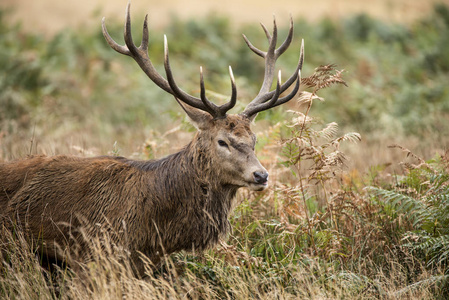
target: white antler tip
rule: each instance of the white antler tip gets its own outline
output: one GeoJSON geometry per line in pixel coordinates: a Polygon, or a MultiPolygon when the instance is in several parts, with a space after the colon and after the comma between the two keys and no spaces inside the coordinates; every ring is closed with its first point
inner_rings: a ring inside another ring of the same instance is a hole
{"type": "Polygon", "coordinates": [[[164,33],[164,54],[166,60],[168,57],[168,43],[166,35],[164,33]]]}

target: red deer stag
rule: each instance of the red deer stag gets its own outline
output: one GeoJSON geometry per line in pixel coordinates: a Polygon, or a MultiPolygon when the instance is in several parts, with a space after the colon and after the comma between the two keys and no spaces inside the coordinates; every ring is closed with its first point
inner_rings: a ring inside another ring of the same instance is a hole
{"type": "Polygon", "coordinates": [[[256,157],[254,150],[256,138],[249,126],[258,113],[287,102],[297,94],[300,84],[300,74],[303,63],[303,49],[302,45],[298,64],[293,74],[285,83],[281,84],[279,75],[275,89],[270,91],[274,76],[276,59],[290,46],[293,35],[293,21],[291,20],[288,36],[277,49],[277,30],[275,20],[272,34],[262,25],[270,46],[266,52],[257,48],[243,35],[249,49],[266,60],[264,79],[259,93],[240,114],[230,115],[226,114],[236,104],[237,92],[231,68],[230,73],[232,92],[229,102],[222,105],[217,105],[209,101],[206,96],[202,72],[200,70],[200,98],[185,93],[176,83],[170,66],[167,40],[165,39],[165,67],[166,79],[155,70],[148,55],[148,37],[147,16],[144,21],[142,42],[138,48],[134,43],[131,34],[130,3],[128,3],[124,33],[125,46],[118,45],[108,34],[103,17],[102,26],[103,34],[110,47],[120,53],[132,57],[155,84],[174,97],[198,129],[192,141],[179,152],[158,160],[140,161],[108,156],[88,158],[68,156],[33,156],[26,159],[0,164],[0,215],[3,211],[3,223],[22,228],[26,235],[39,240],[40,251],[50,259],[63,259],[63,250],[71,253],[76,247],[79,261],[88,260],[86,237],[94,237],[100,235],[100,228],[106,226],[111,229],[112,241],[128,249],[137,274],[144,275],[144,266],[140,254],[146,255],[155,265],[159,262],[162,255],[182,250],[202,250],[217,243],[230,229],[228,218],[231,212],[233,198],[240,187],[246,187],[258,191],[267,188],[268,174],[256,157]],[[284,98],[280,95],[292,87],[291,91],[284,98]]]}

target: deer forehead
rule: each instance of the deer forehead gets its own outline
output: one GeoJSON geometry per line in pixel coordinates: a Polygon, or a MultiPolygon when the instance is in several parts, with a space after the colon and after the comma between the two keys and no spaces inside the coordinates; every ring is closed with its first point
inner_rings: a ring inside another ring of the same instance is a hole
{"type": "Polygon", "coordinates": [[[216,130],[217,134],[221,133],[231,137],[237,138],[241,140],[248,140],[248,142],[252,141],[255,136],[250,127],[250,122],[247,118],[240,115],[227,115],[225,118],[214,120],[214,129],[216,130]]]}

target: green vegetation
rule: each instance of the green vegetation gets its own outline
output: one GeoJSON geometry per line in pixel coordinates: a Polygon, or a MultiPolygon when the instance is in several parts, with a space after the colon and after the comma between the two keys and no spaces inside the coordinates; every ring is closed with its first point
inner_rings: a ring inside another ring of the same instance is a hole
{"type": "MultiPolygon", "coordinates": [[[[9,261],[0,267],[0,299],[118,299],[122,298],[153,299],[157,298],[228,299],[341,298],[446,299],[449,295],[449,152],[441,151],[449,146],[449,7],[439,4],[431,15],[411,25],[386,24],[363,15],[337,21],[325,19],[315,25],[295,19],[295,40],[279,63],[285,79],[296,65],[301,37],[305,39],[306,63],[303,71],[305,92],[298,101],[260,114],[258,125],[258,155],[271,174],[272,184],[264,193],[241,192],[231,221],[234,230],[227,242],[231,247],[214,249],[202,254],[180,253],[173,255],[144,281],[133,278],[124,253],[117,249],[93,243],[98,256],[78,274],[66,269],[44,271],[24,238],[2,231],[0,256],[9,261]],[[365,164],[352,170],[344,167],[351,158],[343,154],[344,147],[361,139],[358,133],[341,134],[339,130],[360,132],[364,141],[380,144],[384,153],[404,153],[403,162],[384,160],[385,165],[375,165],[362,155],[365,164]],[[336,63],[347,71],[340,73],[329,65],[318,68],[315,74],[336,83],[343,77],[349,87],[335,86],[320,90],[312,76],[315,66],[336,63]],[[413,152],[399,145],[387,151],[387,141],[420,140],[413,152]],[[426,160],[414,154],[415,150],[427,155],[426,160]]],[[[5,12],[0,12],[0,160],[23,157],[29,153],[79,153],[86,155],[109,154],[146,158],[159,157],[179,147],[174,141],[189,141],[185,135],[190,129],[175,101],[154,86],[132,60],[113,52],[104,41],[99,28],[82,32],[65,31],[50,39],[25,33],[18,26],[5,23],[5,12]]],[[[254,41],[265,41],[262,31],[254,25],[234,29],[228,19],[214,15],[201,20],[184,22],[174,19],[165,31],[169,39],[173,68],[179,84],[190,93],[198,92],[199,65],[205,66],[206,85],[213,99],[225,98],[229,91],[228,64],[233,66],[241,101],[250,100],[257,92],[263,76],[263,64],[246,46],[239,36],[242,31],[254,41]]],[[[158,69],[162,70],[162,32],[150,31],[150,56],[158,69]]],[[[108,30],[116,40],[121,40],[121,21],[108,20],[108,30]]],[[[139,18],[134,18],[134,36],[140,36],[139,18]]]]}

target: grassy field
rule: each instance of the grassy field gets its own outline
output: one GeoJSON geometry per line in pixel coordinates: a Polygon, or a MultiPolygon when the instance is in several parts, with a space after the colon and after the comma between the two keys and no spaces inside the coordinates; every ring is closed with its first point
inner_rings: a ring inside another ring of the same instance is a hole
{"type": "MultiPolygon", "coordinates": [[[[38,259],[24,237],[1,231],[1,255],[5,262],[0,269],[0,299],[164,299],[168,298],[217,299],[296,299],[375,298],[398,299],[444,299],[448,298],[449,205],[449,7],[437,4],[428,14],[406,24],[388,22],[363,14],[311,21],[295,16],[295,39],[289,50],[278,62],[285,75],[296,66],[301,37],[305,39],[306,56],[303,77],[311,76],[319,65],[336,64],[348,86],[336,85],[317,91],[315,87],[303,87],[304,91],[315,93],[326,101],[299,101],[260,114],[254,127],[259,139],[255,152],[271,174],[271,187],[262,193],[240,191],[231,221],[234,232],[228,238],[229,249],[216,248],[204,253],[178,253],[167,258],[164,264],[144,280],[133,278],[125,253],[93,243],[97,255],[79,274],[62,268],[50,273],[41,269],[38,259]]],[[[50,37],[28,31],[5,20],[6,12],[0,10],[0,161],[7,161],[35,153],[89,156],[109,154],[144,159],[161,157],[178,149],[190,140],[194,131],[173,99],[156,88],[130,58],[121,56],[108,47],[98,27],[61,31],[50,37]]],[[[258,91],[263,71],[262,62],[248,50],[239,34],[244,33],[257,45],[263,45],[265,35],[257,26],[233,23],[226,17],[215,14],[194,20],[173,18],[163,29],[153,28],[150,33],[150,54],[158,69],[162,71],[163,33],[168,35],[172,63],[179,84],[193,94],[198,92],[198,65],[205,68],[206,85],[211,97],[219,101],[229,93],[228,65],[232,65],[241,99],[234,111],[238,112],[258,91]]],[[[121,42],[122,22],[108,20],[109,32],[121,42]]],[[[134,18],[134,36],[140,36],[140,18],[134,18]]],[[[286,35],[287,22],[279,22],[281,37],[286,35]]]]}

